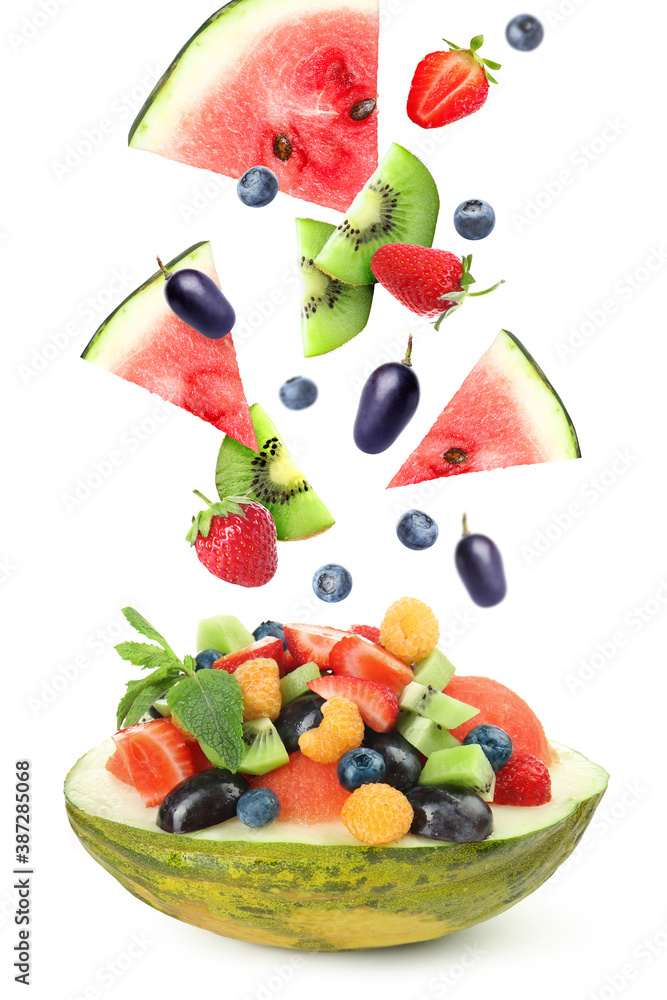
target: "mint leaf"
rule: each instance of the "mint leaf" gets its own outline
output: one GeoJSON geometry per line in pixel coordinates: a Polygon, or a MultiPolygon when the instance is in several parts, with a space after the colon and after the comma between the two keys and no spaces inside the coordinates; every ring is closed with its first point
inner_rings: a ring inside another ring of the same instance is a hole
{"type": "Polygon", "coordinates": [[[240,685],[232,676],[224,671],[212,670],[203,670],[182,679],[168,692],[167,702],[172,712],[178,719],[182,726],[196,737],[212,763],[234,772],[238,771],[245,749],[242,726],[243,698],[240,685]]]}
{"type": "Polygon", "coordinates": [[[120,643],[114,647],[122,658],[145,669],[153,669],[170,664],[180,667],[180,663],[172,653],[154,645],[129,641],[120,643]]]}
{"type": "Polygon", "coordinates": [[[134,609],[130,607],[122,608],[122,612],[126,619],[133,628],[141,634],[157,643],[161,646],[176,659],[176,655],[166,641],[142,615],[134,609]]]}
{"type": "Polygon", "coordinates": [[[149,675],[141,679],[127,682],[125,695],[121,699],[118,706],[116,724],[119,729],[125,724],[129,726],[135,724],[153,702],[163,695],[182,675],[181,669],[172,665],[166,665],[159,668],[149,675]]]}

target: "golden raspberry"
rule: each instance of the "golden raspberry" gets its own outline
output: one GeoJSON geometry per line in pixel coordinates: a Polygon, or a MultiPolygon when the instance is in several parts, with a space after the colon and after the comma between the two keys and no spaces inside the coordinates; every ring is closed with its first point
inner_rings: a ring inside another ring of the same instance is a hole
{"type": "Polygon", "coordinates": [[[304,755],[319,763],[335,763],[346,751],[360,747],[364,737],[364,724],[357,705],[349,699],[342,696],[336,696],[327,700],[321,707],[323,719],[319,726],[304,733],[299,738],[299,748],[304,755]]]}
{"type": "Polygon", "coordinates": [[[242,688],[243,698],[243,720],[247,721],[267,717],[271,720],[275,720],[280,712],[282,701],[281,697],[279,669],[277,662],[270,658],[257,658],[243,663],[239,665],[233,675],[242,688]]]}
{"type": "Polygon", "coordinates": [[[431,609],[424,603],[414,598],[405,597],[391,604],[385,615],[380,630],[380,641],[383,647],[408,664],[419,662],[435,648],[439,637],[439,628],[438,623],[431,609]]]}
{"type": "Polygon", "coordinates": [[[409,832],[414,816],[413,808],[405,795],[397,789],[384,783],[364,784],[352,792],[342,808],[341,817],[348,830],[358,839],[367,845],[382,845],[398,839],[409,832]]]}

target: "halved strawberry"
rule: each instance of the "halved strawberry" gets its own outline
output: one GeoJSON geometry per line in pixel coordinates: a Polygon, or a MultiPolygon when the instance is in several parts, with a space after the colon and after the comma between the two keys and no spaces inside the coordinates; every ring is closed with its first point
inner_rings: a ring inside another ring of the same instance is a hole
{"type": "Polygon", "coordinates": [[[314,662],[322,669],[326,669],[329,665],[329,654],[334,645],[344,637],[353,635],[352,633],[326,626],[302,624],[286,624],[284,628],[285,637],[290,652],[299,666],[308,662],[314,662]]]}
{"type": "Polygon", "coordinates": [[[323,698],[328,699],[335,696],[343,696],[354,702],[357,706],[364,722],[377,732],[387,732],[396,727],[399,710],[398,696],[384,684],[356,677],[327,675],[308,682],[308,687],[323,698]]]}
{"type": "Polygon", "coordinates": [[[283,650],[283,670],[281,676],[283,676],[291,672],[299,666],[299,665],[289,650],[283,650]]]}
{"type": "Polygon", "coordinates": [[[401,660],[378,645],[370,642],[360,636],[353,635],[343,638],[333,646],[329,658],[329,668],[337,675],[362,678],[385,685],[396,694],[400,694],[403,689],[413,678],[413,670],[401,660]]]}
{"type": "Polygon", "coordinates": [[[380,629],[376,627],[364,625],[351,625],[351,632],[357,635],[360,635],[368,639],[372,642],[379,644],[380,640],[380,629]]]}
{"type": "Polygon", "coordinates": [[[198,772],[190,751],[182,736],[169,720],[162,719],[138,724],[116,733],[113,738],[121,759],[115,762],[115,771],[109,768],[118,777],[122,772],[127,774],[147,806],[158,805],[172,789],[183,780],[198,772]]]}
{"type": "Polygon", "coordinates": [[[211,666],[215,669],[221,669],[233,674],[240,664],[252,659],[261,658],[270,658],[275,660],[279,665],[280,677],[284,672],[282,641],[278,638],[272,637],[266,637],[246,646],[240,648],[216,660],[211,666]]]}

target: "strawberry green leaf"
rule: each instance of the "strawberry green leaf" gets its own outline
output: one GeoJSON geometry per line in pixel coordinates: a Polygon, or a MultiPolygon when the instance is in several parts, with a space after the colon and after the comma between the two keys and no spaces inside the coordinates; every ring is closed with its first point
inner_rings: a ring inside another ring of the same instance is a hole
{"type": "Polygon", "coordinates": [[[242,722],[243,702],[241,687],[234,677],[224,671],[203,670],[181,679],[168,693],[167,702],[172,712],[178,719],[182,726],[195,736],[213,764],[224,767],[233,772],[237,771],[244,753],[242,722]]]}
{"type": "Polygon", "coordinates": [[[474,52],[478,50],[482,45],[484,41],[483,33],[479,35],[475,36],[471,39],[470,46],[471,51],[474,52]]]}
{"type": "Polygon", "coordinates": [[[483,63],[490,68],[494,70],[498,70],[501,69],[501,65],[496,62],[492,61],[488,59],[482,59],[483,63]]]}

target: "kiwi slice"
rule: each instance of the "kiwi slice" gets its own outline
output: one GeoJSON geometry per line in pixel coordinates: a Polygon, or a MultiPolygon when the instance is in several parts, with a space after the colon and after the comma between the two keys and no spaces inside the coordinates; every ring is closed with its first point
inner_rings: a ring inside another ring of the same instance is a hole
{"type": "Polygon", "coordinates": [[[416,715],[407,711],[400,711],[397,729],[405,739],[427,757],[437,751],[452,748],[460,745],[460,741],[455,738],[450,732],[430,719],[416,715]]]}
{"type": "Polygon", "coordinates": [[[335,230],[335,226],[310,219],[296,218],[297,242],[299,257],[301,300],[301,325],[304,356],[309,357],[327,353],[337,348],[351,339],[364,329],[369,317],[373,294],[373,285],[352,286],[332,278],[314,264],[314,259],[335,230]]]}
{"type": "Polygon", "coordinates": [[[266,718],[261,718],[243,723],[243,739],[246,746],[246,751],[239,767],[241,773],[258,775],[266,773],[289,762],[289,756],[277,731],[270,719],[266,718]]]}
{"type": "Polygon", "coordinates": [[[431,686],[441,691],[445,689],[455,672],[455,667],[444,653],[440,649],[436,648],[416,665],[414,675],[414,680],[426,686],[431,686]]]}
{"type": "Polygon", "coordinates": [[[385,244],[403,243],[428,247],[432,246],[439,208],[439,198],[434,179],[424,164],[415,156],[399,144],[392,145],[375,172],[354,200],[343,221],[331,235],[321,251],[315,258],[315,263],[328,274],[342,281],[354,284],[368,284],[376,282],[370,266],[371,259],[378,248],[385,244]]]}
{"type": "Polygon", "coordinates": [[[222,655],[226,655],[255,641],[254,637],[236,617],[231,615],[216,615],[200,621],[197,628],[196,639],[196,648],[197,652],[207,649],[213,649],[219,651],[222,655]]]}
{"type": "Polygon", "coordinates": [[[399,700],[399,708],[427,718],[450,730],[456,728],[479,713],[479,709],[466,704],[443,693],[430,686],[413,681],[404,688],[399,700]]]}
{"type": "Polygon", "coordinates": [[[281,698],[283,707],[302,695],[310,693],[308,682],[321,676],[319,667],[314,662],[309,662],[299,666],[294,670],[284,676],[280,681],[281,698]]]}
{"type": "Polygon", "coordinates": [[[229,436],[224,437],[218,456],[216,471],[216,487],[220,498],[232,496],[247,496],[266,506],[275,520],[278,540],[296,540],[319,534],[335,523],[331,515],[293,460],[273,423],[259,404],[250,406],[250,414],[260,448],[257,453],[229,436]]]}

